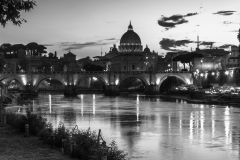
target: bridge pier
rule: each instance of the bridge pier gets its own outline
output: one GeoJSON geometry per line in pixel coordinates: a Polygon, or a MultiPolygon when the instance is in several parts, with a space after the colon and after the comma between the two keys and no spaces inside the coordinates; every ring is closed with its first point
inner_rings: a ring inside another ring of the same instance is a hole
{"type": "Polygon", "coordinates": [[[158,87],[158,85],[154,84],[150,84],[152,85],[149,85],[146,92],[144,93],[147,95],[154,95],[159,94],[158,87]]]}
{"type": "Polygon", "coordinates": [[[113,84],[109,84],[111,85],[107,85],[105,92],[105,95],[108,96],[118,96],[119,94],[117,85],[113,84]]]}

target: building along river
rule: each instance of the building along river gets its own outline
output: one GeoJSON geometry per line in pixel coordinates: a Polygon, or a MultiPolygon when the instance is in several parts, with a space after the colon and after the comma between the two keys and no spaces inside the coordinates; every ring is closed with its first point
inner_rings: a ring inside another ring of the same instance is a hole
{"type": "MultiPolygon", "coordinates": [[[[63,122],[67,128],[72,128],[77,124],[79,129],[87,129],[96,130],[101,129],[105,140],[108,145],[113,139],[117,142],[119,149],[124,150],[132,160],[137,159],[143,160],[156,159],[164,159],[168,160],[173,159],[184,160],[188,159],[201,160],[214,160],[212,159],[224,160],[228,159],[235,160],[239,159],[240,131],[240,108],[232,106],[204,105],[198,104],[188,104],[181,100],[166,101],[158,97],[141,95],[125,95],[117,97],[109,97],[99,94],[83,94],[73,98],[66,98],[61,94],[56,94],[42,93],[29,105],[23,106],[31,108],[32,112],[41,115],[46,118],[56,127],[63,122]]],[[[18,112],[25,112],[24,108],[19,108],[18,112]]]]}

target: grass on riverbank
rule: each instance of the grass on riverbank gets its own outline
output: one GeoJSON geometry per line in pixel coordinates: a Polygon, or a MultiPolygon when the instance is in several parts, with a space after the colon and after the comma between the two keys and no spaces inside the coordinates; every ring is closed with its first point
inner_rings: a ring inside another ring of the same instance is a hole
{"type": "Polygon", "coordinates": [[[22,133],[8,125],[7,125],[3,127],[0,127],[0,159],[3,160],[66,160],[71,159],[66,155],[62,155],[59,149],[54,148],[50,148],[50,146],[46,144],[39,140],[39,138],[35,136],[25,137],[22,133]]]}
{"type": "Polygon", "coordinates": [[[25,128],[25,124],[29,124],[29,129],[30,135],[36,135],[46,143],[44,144],[49,144],[49,145],[64,149],[64,153],[70,155],[68,156],[86,160],[94,159],[97,160],[106,155],[108,160],[124,160],[128,159],[127,154],[123,151],[118,149],[117,145],[113,140],[108,147],[105,141],[101,138],[101,134],[95,132],[97,131],[84,130],[80,130],[76,129],[70,130],[66,129],[63,123],[60,123],[57,129],[53,129],[52,124],[47,122],[47,120],[38,115],[27,112],[27,115],[23,115],[11,113],[7,113],[7,120],[8,124],[22,132],[24,132],[25,128]],[[64,144],[63,142],[64,139],[64,144]]]}

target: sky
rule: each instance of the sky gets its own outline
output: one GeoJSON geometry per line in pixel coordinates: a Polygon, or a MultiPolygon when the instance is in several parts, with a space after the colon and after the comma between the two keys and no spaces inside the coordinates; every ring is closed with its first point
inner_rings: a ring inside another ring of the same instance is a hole
{"type": "Polygon", "coordinates": [[[223,48],[229,50],[229,45],[240,45],[237,36],[240,25],[240,13],[239,8],[240,4],[240,0],[148,0],[56,0],[36,0],[37,6],[30,12],[22,12],[22,18],[26,19],[28,23],[24,23],[20,26],[15,26],[9,21],[5,28],[0,25],[0,44],[5,43],[16,44],[21,43],[26,45],[31,42],[46,45],[48,53],[57,51],[59,57],[70,51],[76,55],[78,59],[88,56],[92,57],[101,55],[101,49],[103,54],[109,51],[113,44],[119,45],[121,37],[127,30],[130,20],[134,30],[140,37],[144,49],[146,45],[153,51],[158,52],[159,56],[168,52],[185,50],[188,51],[195,50],[196,46],[197,36],[199,36],[200,45],[200,49],[213,47],[223,48]]]}

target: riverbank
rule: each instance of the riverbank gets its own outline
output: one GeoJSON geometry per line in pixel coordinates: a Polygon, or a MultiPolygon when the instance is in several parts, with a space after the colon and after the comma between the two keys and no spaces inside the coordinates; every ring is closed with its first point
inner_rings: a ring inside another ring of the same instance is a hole
{"type": "Polygon", "coordinates": [[[0,127],[0,159],[3,160],[16,160],[14,159],[21,160],[73,160],[73,158],[70,158],[66,155],[62,155],[59,149],[57,148],[52,148],[48,145],[43,143],[43,141],[39,140],[39,137],[33,136],[28,137],[24,137],[24,135],[17,130],[12,128],[11,126],[7,125],[8,126],[0,127]]]}
{"type": "Polygon", "coordinates": [[[215,98],[214,100],[214,98],[210,96],[208,97],[206,96],[202,99],[194,99],[189,97],[191,96],[187,95],[178,95],[164,94],[160,94],[162,95],[158,95],[162,98],[167,99],[171,98],[169,99],[181,99],[187,102],[187,103],[198,104],[207,104],[224,105],[233,105],[240,104],[240,99],[230,100],[232,99],[228,100],[222,100],[215,98]]]}

